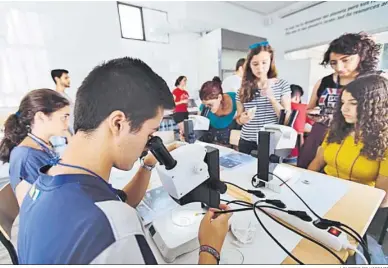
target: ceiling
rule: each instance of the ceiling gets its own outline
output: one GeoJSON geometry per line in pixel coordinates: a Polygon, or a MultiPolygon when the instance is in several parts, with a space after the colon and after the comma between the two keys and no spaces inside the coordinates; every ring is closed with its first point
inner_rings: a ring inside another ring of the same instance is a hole
{"type": "Polygon", "coordinates": [[[228,3],[241,7],[260,14],[261,15],[265,15],[263,16],[269,15],[284,8],[288,7],[296,3],[298,3],[298,1],[228,1],[228,3]]]}

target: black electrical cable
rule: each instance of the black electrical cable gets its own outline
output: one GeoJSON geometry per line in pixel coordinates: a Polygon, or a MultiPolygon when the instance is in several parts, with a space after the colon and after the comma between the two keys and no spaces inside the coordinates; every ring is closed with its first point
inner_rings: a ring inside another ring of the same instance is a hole
{"type": "Polygon", "coordinates": [[[263,194],[260,190],[253,190],[245,189],[233,183],[225,181],[223,181],[223,183],[231,185],[243,191],[248,193],[253,194],[257,197],[260,198],[265,198],[264,192],[263,194]]]}
{"type": "Polygon", "coordinates": [[[366,259],[369,265],[370,263],[371,265],[371,257],[368,250],[367,246],[363,244],[363,242],[358,239],[355,235],[342,227],[336,227],[340,230],[344,232],[350,236],[356,241],[360,244],[363,249],[363,254],[366,259]]]}
{"type": "MultiPolygon", "coordinates": [[[[359,239],[366,245],[365,241],[364,240],[355,230],[348,226],[340,222],[333,221],[329,220],[323,218],[319,215],[309,206],[307,204],[289,185],[282,179],[278,176],[276,174],[269,172],[269,173],[277,178],[291,190],[305,206],[309,209],[311,213],[315,216],[321,221],[323,221],[328,224],[328,225],[337,227],[342,226],[347,228],[354,232],[359,239]]],[[[256,174],[254,177],[257,176],[256,174]]]]}
{"type": "MultiPolygon", "coordinates": [[[[307,204],[286,182],[278,176],[276,174],[269,172],[269,173],[277,178],[291,190],[306,207],[310,210],[312,214],[318,218],[321,221],[331,226],[336,226],[337,228],[341,226],[349,228],[352,231],[356,234],[356,236],[360,238],[360,243],[364,250],[364,254],[368,261],[369,261],[367,257],[369,256],[370,257],[368,249],[365,242],[361,236],[354,230],[350,227],[346,225],[339,222],[337,222],[325,219],[320,216],[309,206],[307,204]]],[[[322,244],[316,241],[310,239],[306,237],[298,232],[295,232],[307,239],[315,243],[317,243],[327,250],[332,254],[343,264],[345,264],[342,259],[328,248],[322,244]]],[[[230,183],[228,183],[244,191],[248,191],[234,184],[230,183]]],[[[280,224],[284,227],[294,232],[295,231],[291,229],[282,224],[283,223],[277,222],[280,224]]],[[[257,174],[252,177],[252,183],[256,176],[258,175],[257,174]]],[[[265,212],[264,213],[271,218],[276,221],[275,219],[274,219],[265,212]]],[[[274,238],[270,235],[273,240],[274,238]]],[[[358,241],[357,238],[356,241],[358,241]]],[[[256,211],[255,214],[256,216],[256,211]]],[[[284,251],[283,247],[282,248],[284,251]]]]}
{"type": "MultiPolygon", "coordinates": [[[[341,264],[345,264],[345,262],[336,254],[329,248],[327,247],[323,244],[318,241],[316,241],[300,232],[296,230],[294,230],[284,224],[269,214],[264,210],[261,208],[267,208],[279,210],[286,213],[288,212],[284,210],[276,207],[257,205],[266,201],[264,200],[260,200],[256,202],[253,204],[245,201],[239,200],[235,200],[231,201],[228,201],[227,205],[232,203],[247,207],[251,207],[254,212],[257,219],[260,224],[265,231],[283,251],[284,251],[299,264],[303,264],[301,261],[294,256],[286,249],[281,244],[265,227],[258,216],[255,208],[259,209],[262,212],[274,221],[281,225],[285,228],[295,233],[316,244],[320,246],[329,252],[339,260],[341,264]]],[[[248,210],[248,208],[245,208],[244,211],[248,210]]]]}
{"type": "Polygon", "coordinates": [[[364,243],[364,245],[366,245],[366,241],[361,237],[361,235],[352,228],[349,226],[345,224],[341,223],[341,226],[346,228],[353,232],[358,238],[358,239],[364,243]]]}
{"type": "MultiPolygon", "coordinates": [[[[323,221],[329,225],[334,226],[338,228],[338,227],[342,226],[349,229],[358,237],[360,241],[356,240],[357,241],[361,244],[363,244],[364,253],[369,256],[369,251],[364,240],[359,234],[358,232],[357,232],[349,226],[340,222],[337,222],[325,219],[320,216],[309,206],[307,204],[288,184],[282,179],[280,177],[273,173],[269,172],[269,173],[277,178],[291,190],[305,206],[309,209],[311,213],[315,216],[321,221],[323,221]]],[[[256,176],[257,178],[257,174],[253,176],[252,180],[252,182],[256,176]]]]}
{"type": "MultiPolygon", "coordinates": [[[[277,178],[291,190],[300,200],[311,212],[311,213],[319,219],[322,219],[322,217],[321,217],[307,205],[307,204],[293,189],[282,179],[278,176],[270,172],[267,172],[270,174],[276,177],[277,178]]],[[[253,176],[252,179],[253,180],[254,180],[256,176],[257,178],[257,174],[253,176]]]]}
{"type": "Polygon", "coordinates": [[[284,252],[298,263],[303,265],[304,263],[302,262],[290,252],[270,233],[261,221],[259,217],[256,212],[256,209],[254,208],[258,203],[257,201],[253,206],[252,208],[259,223],[264,230],[271,238],[284,252]]]}
{"type": "MultiPolygon", "coordinates": [[[[316,241],[313,239],[304,234],[287,226],[278,220],[274,217],[258,206],[256,204],[257,202],[253,205],[266,215],[274,221],[281,225],[285,228],[295,233],[312,242],[320,246],[329,252],[336,258],[337,258],[342,265],[346,264],[345,263],[342,259],[329,248],[323,244],[318,241],[316,241]]],[[[254,211],[255,215],[258,220],[260,220],[255,209],[254,211]]],[[[286,253],[289,251],[285,251],[286,253]]]]}

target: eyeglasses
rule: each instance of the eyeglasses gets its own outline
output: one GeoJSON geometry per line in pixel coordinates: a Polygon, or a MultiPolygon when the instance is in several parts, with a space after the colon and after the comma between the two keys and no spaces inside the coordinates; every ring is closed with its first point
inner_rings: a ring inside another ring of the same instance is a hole
{"type": "Polygon", "coordinates": [[[249,49],[254,49],[259,47],[268,46],[269,46],[269,42],[267,41],[261,41],[263,42],[256,43],[249,46],[249,49]]]}

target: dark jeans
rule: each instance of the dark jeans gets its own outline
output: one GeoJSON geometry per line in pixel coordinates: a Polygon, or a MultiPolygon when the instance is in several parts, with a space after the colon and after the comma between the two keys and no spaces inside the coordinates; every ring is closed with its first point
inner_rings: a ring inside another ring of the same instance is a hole
{"type": "Polygon", "coordinates": [[[238,147],[239,151],[239,152],[250,155],[253,150],[257,150],[257,146],[258,147],[256,142],[248,141],[245,140],[240,138],[238,147]]]}
{"type": "Polygon", "coordinates": [[[218,129],[211,127],[210,127],[208,131],[204,133],[200,139],[200,140],[204,142],[211,143],[215,142],[227,145],[228,143],[229,145],[230,133],[230,128],[218,129]]]}
{"type": "Polygon", "coordinates": [[[236,120],[233,120],[230,126],[229,127],[230,129],[241,130],[242,128],[242,126],[237,123],[236,120]]]}

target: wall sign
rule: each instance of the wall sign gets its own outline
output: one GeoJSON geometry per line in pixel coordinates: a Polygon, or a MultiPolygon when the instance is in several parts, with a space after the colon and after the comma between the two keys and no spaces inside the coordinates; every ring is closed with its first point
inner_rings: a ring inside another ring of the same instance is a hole
{"type": "Polygon", "coordinates": [[[377,1],[366,1],[355,5],[339,10],[334,11],[323,16],[317,17],[313,19],[305,21],[301,23],[288,27],[284,29],[286,36],[294,34],[314,28],[318,26],[330,23],[346,18],[358,15],[362,13],[381,8],[388,6],[388,1],[381,2],[377,1]]]}

